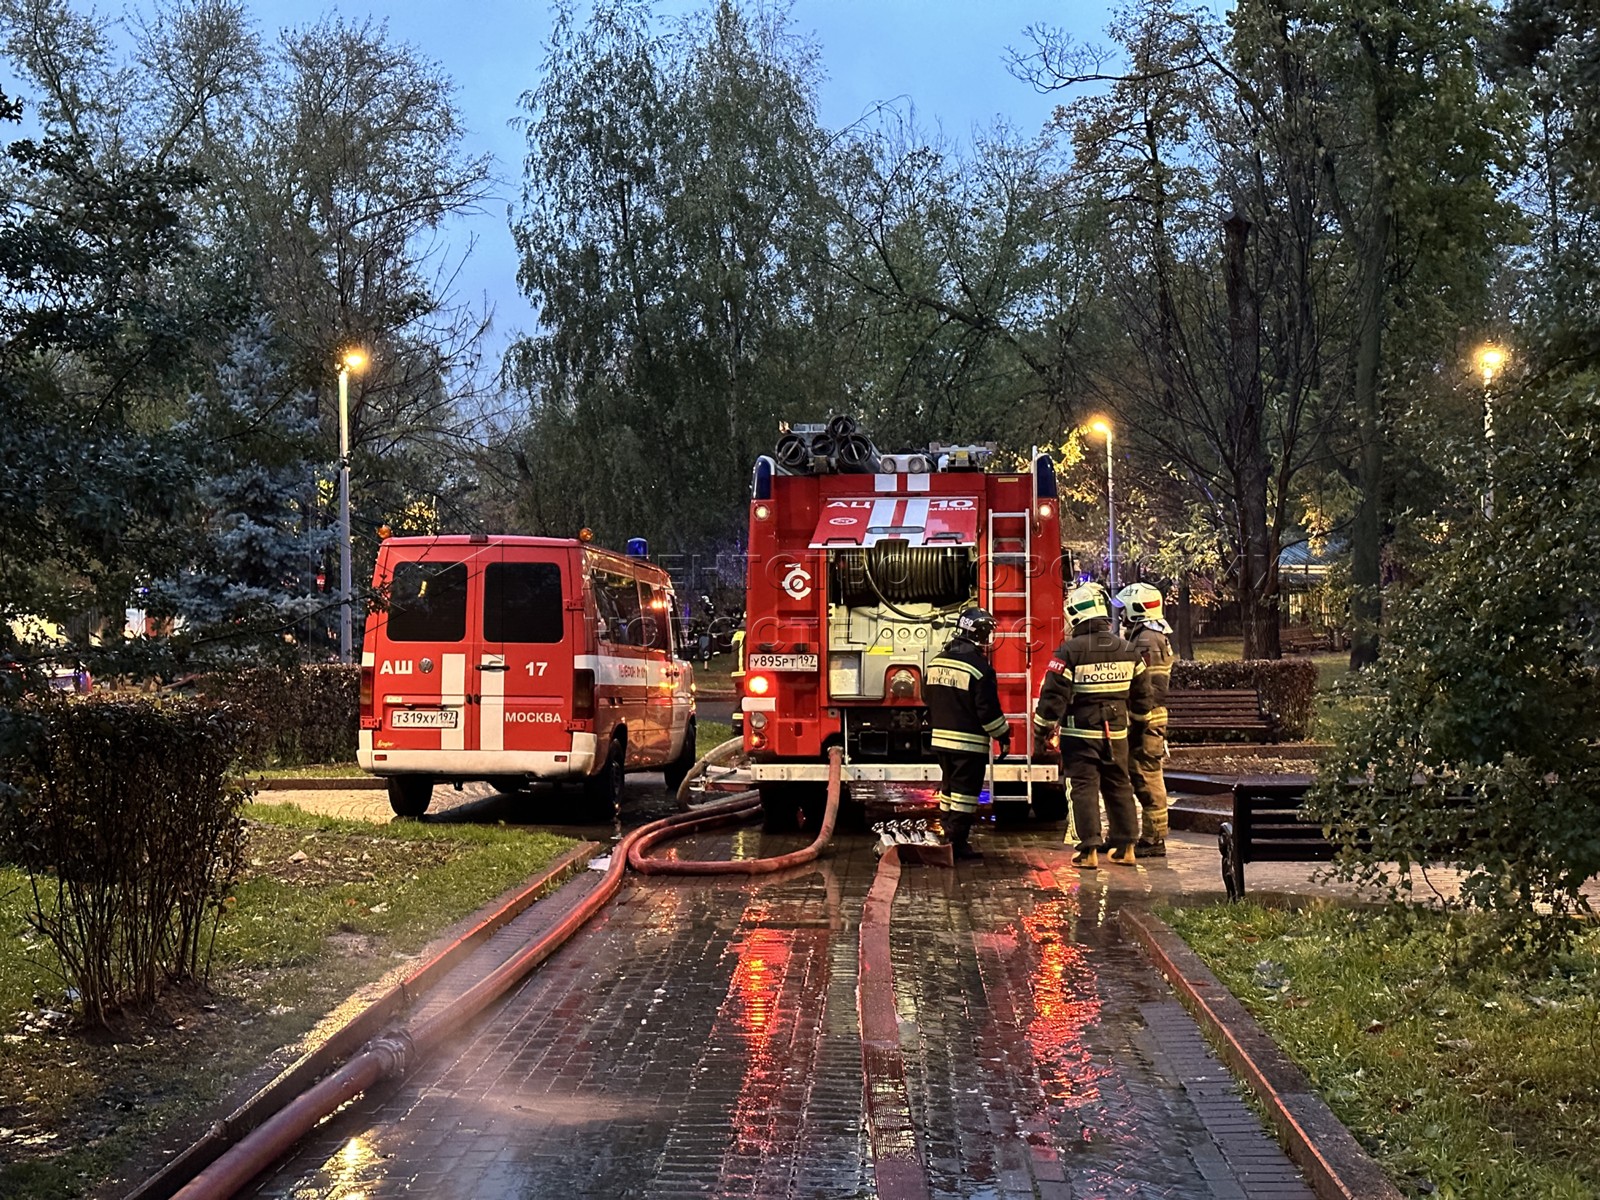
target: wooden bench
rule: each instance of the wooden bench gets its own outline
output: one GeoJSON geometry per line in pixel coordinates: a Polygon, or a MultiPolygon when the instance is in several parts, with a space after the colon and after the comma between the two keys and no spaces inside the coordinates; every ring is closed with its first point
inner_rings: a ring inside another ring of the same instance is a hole
{"type": "Polygon", "coordinates": [[[1332,650],[1332,640],[1328,634],[1316,630],[1304,628],[1280,629],[1280,650],[1283,654],[1298,655],[1332,650]]]}
{"type": "Polygon", "coordinates": [[[1306,816],[1302,805],[1313,778],[1307,774],[1269,777],[1243,777],[1235,783],[1232,795],[1232,819],[1221,824],[1218,840],[1224,886],[1230,900],[1241,900],[1245,891],[1244,865],[1250,862],[1331,862],[1341,847],[1327,838],[1321,825],[1306,816]]]}
{"type": "Polygon", "coordinates": [[[1166,703],[1168,714],[1167,728],[1169,740],[1184,741],[1183,735],[1198,733],[1237,733],[1245,735],[1271,735],[1274,731],[1274,723],[1262,711],[1258,690],[1245,688],[1207,689],[1174,689],[1168,692],[1166,703]]]}

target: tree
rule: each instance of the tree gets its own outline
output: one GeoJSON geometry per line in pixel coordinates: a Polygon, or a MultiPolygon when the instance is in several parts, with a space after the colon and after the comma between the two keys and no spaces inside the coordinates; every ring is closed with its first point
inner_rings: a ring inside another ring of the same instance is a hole
{"type": "Polygon", "coordinates": [[[718,3],[665,39],[652,32],[646,6],[622,0],[597,4],[584,26],[571,2],[559,8],[540,83],[524,97],[529,145],[522,212],[516,224],[523,287],[540,311],[541,331],[520,341],[512,357],[513,377],[531,403],[528,431],[519,448],[525,511],[536,528],[569,533],[582,523],[612,542],[638,533],[668,551],[705,550],[738,538],[749,464],[776,438],[778,419],[833,405],[839,387],[817,325],[827,233],[820,172],[823,139],[815,117],[813,50],[790,33],[781,14],[718,3]]]}

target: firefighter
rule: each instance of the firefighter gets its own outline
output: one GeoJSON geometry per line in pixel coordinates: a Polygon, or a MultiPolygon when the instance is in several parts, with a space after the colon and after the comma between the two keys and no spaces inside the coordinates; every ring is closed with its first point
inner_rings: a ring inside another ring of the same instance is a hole
{"type": "Polygon", "coordinates": [[[947,838],[957,858],[975,858],[981,855],[968,841],[975,822],[988,765],[991,739],[999,741],[999,758],[1009,755],[1011,731],[999,703],[996,674],[989,660],[996,623],[991,613],[975,606],[960,613],[954,637],[928,665],[925,692],[932,728],[931,742],[943,776],[937,799],[947,838]]]}
{"type": "Polygon", "coordinates": [[[1128,772],[1129,708],[1147,709],[1146,667],[1139,651],[1111,631],[1111,607],[1105,587],[1090,582],[1077,587],[1067,596],[1067,614],[1071,628],[1069,639],[1057,649],[1046,670],[1034,714],[1034,745],[1044,745],[1059,725],[1062,774],[1068,785],[1078,840],[1072,862],[1085,869],[1096,869],[1101,841],[1100,799],[1105,798],[1108,854],[1112,863],[1133,865],[1139,830],[1137,810],[1128,772]]]}
{"type": "Polygon", "coordinates": [[[1175,654],[1168,638],[1172,627],[1164,620],[1161,590],[1147,583],[1133,583],[1120,590],[1114,601],[1125,612],[1128,625],[1127,640],[1140,652],[1146,670],[1147,698],[1143,706],[1129,705],[1129,774],[1142,814],[1142,829],[1136,852],[1141,856],[1165,857],[1168,828],[1168,801],[1161,764],[1166,756],[1167,709],[1166,698],[1175,654]]]}

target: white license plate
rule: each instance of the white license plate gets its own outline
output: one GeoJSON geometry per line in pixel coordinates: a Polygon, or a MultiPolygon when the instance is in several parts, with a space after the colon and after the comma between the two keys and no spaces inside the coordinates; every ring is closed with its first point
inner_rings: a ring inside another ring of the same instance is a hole
{"type": "Polygon", "coordinates": [[[407,709],[392,712],[390,722],[392,728],[453,729],[458,726],[459,711],[455,710],[419,710],[407,709]]]}
{"type": "Polygon", "coordinates": [[[754,654],[749,656],[748,670],[767,670],[783,672],[817,672],[819,668],[819,659],[817,654],[754,654]]]}

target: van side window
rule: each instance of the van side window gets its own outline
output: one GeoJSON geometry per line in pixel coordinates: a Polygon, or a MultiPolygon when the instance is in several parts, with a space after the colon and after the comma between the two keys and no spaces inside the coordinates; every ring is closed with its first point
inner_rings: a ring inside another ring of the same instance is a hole
{"type": "Polygon", "coordinates": [[[594,595],[601,639],[616,645],[640,645],[640,604],[636,583],[631,577],[595,568],[591,575],[592,590],[594,595]]]}
{"type": "Polygon", "coordinates": [[[672,648],[672,615],[668,591],[658,586],[641,582],[640,590],[644,600],[641,643],[651,649],[670,652],[672,648]]]}
{"type": "Polygon", "coordinates": [[[560,566],[556,563],[526,562],[492,562],[486,566],[483,599],[483,628],[485,641],[504,643],[558,643],[564,640],[564,608],[560,566]]]}
{"type": "Polygon", "coordinates": [[[467,567],[463,563],[401,562],[395,566],[390,583],[387,638],[395,642],[459,642],[466,633],[467,567]]]}

